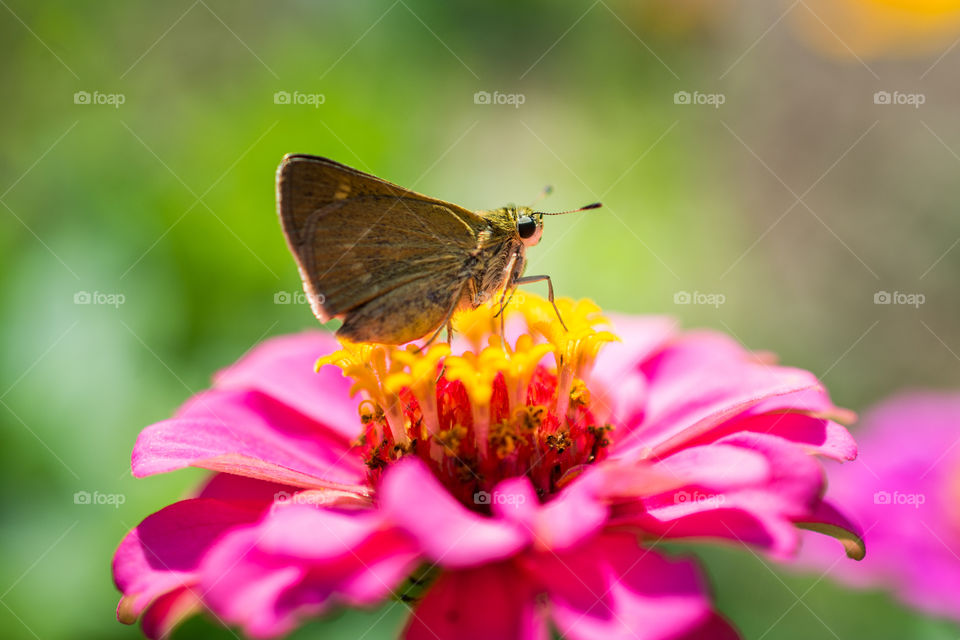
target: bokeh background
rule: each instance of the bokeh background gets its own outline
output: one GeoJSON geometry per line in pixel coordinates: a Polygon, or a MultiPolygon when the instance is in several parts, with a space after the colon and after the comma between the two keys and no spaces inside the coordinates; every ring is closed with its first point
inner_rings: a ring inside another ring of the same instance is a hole
{"type": "MultiPolygon", "coordinates": [[[[530,253],[530,272],[550,273],[561,295],[593,298],[610,310],[676,315],[684,325],[714,327],[819,375],[841,405],[860,410],[898,388],[960,386],[959,298],[960,234],[959,3],[921,0],[651,0],[432,2],[418,0],[240,3],[212,0],[154,3],[0,0],[0,479],[0,634],[5,638],[136,638],[140,630],[117,624],[109,565],[116,543],[138,520],[189,491],[202,474],[185,472],[137,481],[129,475],[129,453],[139,428],[167,416],[216,371],[268,336],[315,326],[307,306],[284,296],[300,287],[275,216],[273,173],[284,152],[322,154],[431,195],[478,209],[531,201],[548,182],[556,191],[542,206],[556,211],[603,199],[604,210],[549,220],[541,245],[530,253]],[[103,493],[123,504],[75,505],[75,492],[103,493]]],[[[846,592],[827,577],[775,567],[745,551],[719,548],[701,552],[721,610],[750,638],[956,638],[958,627],[911,612],[883,594],[846,592]]],[[[388,638],[403,624],[402,606],[308,624],[297,638],[388,638]]],[[[177,632],[177,638],[229,638],[232,633],[197,618],[177,632]]]]}

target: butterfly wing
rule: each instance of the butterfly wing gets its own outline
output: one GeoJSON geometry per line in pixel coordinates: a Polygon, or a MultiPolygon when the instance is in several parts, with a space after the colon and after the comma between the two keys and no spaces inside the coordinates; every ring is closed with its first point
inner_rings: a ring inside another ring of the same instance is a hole
{"type": "Polygon", "coordinates": [[[287,155],[279,167],[277,185],[279,214],[289,247],[295,256],[313,312],[322,321],[341,316],[345,322],[339,333],[354,340],[400,343],[418,338],[442,323],[451,307],[456,304],[470,275],[468,267],[486,221],[481,216],[453,204],[430,198],[327,159],[311,156],[287,155]]]}
{"type": "Polygon", "coordinates": [[[448,274],[429,274],[419,279],[399,286],[362,304],[346,313],[343,324],[337,331],[337,335],[355,342],[376,342],[388,344],[402,344],[431,334],[438,329],[456,308],[467,286],[467,277],[452,277],[448,274]]]}

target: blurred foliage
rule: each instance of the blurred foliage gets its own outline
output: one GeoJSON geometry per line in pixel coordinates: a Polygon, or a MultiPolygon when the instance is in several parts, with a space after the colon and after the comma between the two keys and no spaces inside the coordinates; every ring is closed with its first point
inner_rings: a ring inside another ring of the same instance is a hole
{"type": "MultiPolygon", "coordinates": [[[[428,194],[480,209],[530,201],[549,182],[557,188],[545,206],[560,211],[602,198],[604,210],[549,220],[542,244],[530,253],[529,273],[550,273],[561,295],[592,297],[609,310],[674,314],[687,326],[710,326],[822,376],[839,403],[858,410],[900,386],[957,387],[960,377],[956,287],[960,132],[955,117],[960,98],[952,80],[960,51],[908,61],[821,58],[794,37],[796,4],[743,1],[523,3],[337,2],[231,3],[221,0],[174,3],[88,3],[7,1],[1,9],[0,196],[0,419],[3,423],[0,624],[5,638],[134,638],[140,631],[116,624],[109,561],[117,543],[140,519],[189,491],[203,474],[187,472],[133,481],[128,456],[139,428],[165,417],[212,375],[265,337],[315,326],[305,304],[274,304],[276,293],[300,288],[274,215],[273,175],[286,152],[323,154],[428,194]],[[920,308],[874,305],[877,291],[922,292],[927,300],[920,308]],[[923,92],[923,108],[874,104],[875,91],[923,92]],[[124,495],[120,507],[73,504],[77,490],[124,495]],[[720,108],[674,103],[678,91],[724,94],[720,108]],[[722,307],[673,304],[680,291],[723,294],[722,307]],[[477,91],[524,94],[523,106],[475,104],[477,91]],[[324,95],[322,106],[274,104],[277,91],[324,95]],[[77,92],[124,95],[122,106],[74,103],[77,92]],[[74,304],[80,292],[124,295],[123,305],[74,304]]],[[[897,607],[883,594],[854,594],[823,581],[768,568],[744,550],[703,553],[720,608],[752,638],[828,637],[826,625],[843,638],[953,637],[957,629],[897,607]]],[[[307,626],[295,637],[392,637],[403,623],[402,605],[375,612],[352,612],[307,626]]],[[[177,633],[178,638],[232,637],[205,619],[195,619],[177,633]]]]}

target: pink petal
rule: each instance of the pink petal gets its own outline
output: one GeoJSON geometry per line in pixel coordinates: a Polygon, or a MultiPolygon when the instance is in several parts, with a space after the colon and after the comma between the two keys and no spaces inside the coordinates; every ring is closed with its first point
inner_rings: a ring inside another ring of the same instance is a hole
{"type": "Polygon", "coordinates": [[[325,561],[341,557],[360,545],[384,527],[382,515],[374,511],[360,511],[347,513],[311,508],[303,504],[278,505],[259,527],[257,549],[276,556],[289,556],[311,561],[325,561]]]}
{"type": "Polygon", "coordinates": [[[681,485],[695,485],[720,490],[761,483],[770,477],[770,462],[764,454],[731,444],[712,444],[712,445],[687,448],[656,462],[653,467],[656,471],[674,476],[681,485]]]}
{"type": "Polygon", "coordinates": [[[536,608],[534,588],[524,575],[508,562],[443,573],[414,610],[404,633],[405,640],[430,640],[455,638],[465,640],[546,640],[550,637],[542,613],[536,608]]]}
{"type": "Polygon", "coordinates": [[[627,434],[640,425],[643,421],[647,404],[649,389],[648,381],[641,372],[624,373],[618,380],[607,382],[603,384],[591,380],[591,392],[594,398],[591,409],[600,419],[615,425],[622,434],[627,434]]]}
{"type": "Polygon", "coordinates": [[[139,477],[193,466],[285,484],[314,488],[329,487],[364,491],[365,474],[362,462],[338,435],[325,432],[323,427],[272,399],[257,392],[214,391],[199,394],[180,412],[182,417],[158,422],[142,431],[134,448],[132,462],[134,475],[139,477]]]}
{"type": "Polygon", "coordinates": [[[512,555],[530,543],[531,533],[522,526],[504,519],[487,517],[471,511],[455,500],[419,459],[407,458],[396,463],[387,470],[378,492],[380,508],[388,518],[416,541],[424,555],[441,566],[453,568],[478,565],[512,555]]]}
{"type": "Polygon", "coordinates": [[[721,615],[714,612],[709,618],[686,633],[675,640],[738,640],[742,637],[737,630],[721,615]]]}
{"type": "Polygon", "coordinates": [[[754,482],[743,482],[745,476],[731,482],[737,471],[732,467],[725,472],[722,465],[714,465],[714,477],[703,476],[697,484],[678,490],[642,499],[642,506],[626,504],[618,506],[614,519],[618,522],[633,522],[653,534],[671,538],[723,538],[762,547],[777,557],[787,557],[795,551],[799,538],[793,522],[814,515],[823,486],[823,476],[819,463],[798,447],[775,436],[746,432],[725,437],[716,444],[703,448],[714,450],[719,454],[730,447],[743,449],[747,453],[766,461],[767,472],[754,475],[754,482]],[[721,490],[713,490],[708,487],[725,487],[721,490]]]}
{"type": "Polygon", "coordinates": [[[611,520],[612,524],[629,524],[640,527],[656,539],[727,540],[739,545],[744,544],[766,550],[779,559],[786,559],[794,552],[800,540],[795,526],[782,518],[769,516],[741,506],[724,506],[707,510],[691,507],[644,512],[639,510],[629,513],[623,510],[611,520]]]}
{"type": "Polygon", "coordinates": [[[214,546],[219,538],[231,530],[256,521],[267,505],[255,502],[229,502],[211,499],[193,499],[175,503],[148,517],[125,537],[114,556],[113,565],[114,580],[123,597],[118,608],[118,619],[128,624],[133,623],[147,607],[161,595],[192,584],[196,581],[201,560],[205,553],[214,546]]]}
{"type": "Polygon", "coordinates": [[[370,496],[363,496],[356,493],[331,489],[307,489],[263,481],[252,478],[224,473],[213,474],[194,497],[201,498],[212,498],[231,501],[254,501],[263,503],[265,506],[278,507],[284,504],[297,504],[317,506],[328,508],[365,509],[371,506],[370,496]]]}
{"type": "Polygon", "coordinates": [[[247,477],[223,473],[215,473],[210,476],[193,497],[200,498],[211,498],[230,501],[237,500],[243,501],[248,500],[258,501],[268,504],[275,501],[278,494],[296,492],[297,488],[287,485],[264,481],[247,477]]]}
{"type": "Polygon", "coordinates": [[[605,475],[588,472],[583,473],[545,504],[541,504],[529,479],[523,476],[508,479],[498,484],[491,495],[493,513],[495,517],[517,525],[517,529],[530,536],[534,545],[539,549],[559,551],[568,549],[600,530],[607,520],[608,510],[606,503],[600,496],[605,475]]]}
{"type": "Polygon", "coordinates": [[[594,404],[600,407],[609,407],[609,420],[627,430],[639,424],[642,419],[647,397],[647,380],[641,369],[642,363],[667,344],[676,333],[676,320],[667,317],[612,315],[614,331],[622,341],[601,350],[590,376],[590,385],[595,398],[594,404]]]}
{"type": "Polygon", "coordinates": [[[348,439],[356,437],[360,430],[356,403],[349,398],[350,381],[344,378],[335,367],[325,367],[316,373],[314,369],[316,361],[321,357],[339,349],[339,345],[331,334],[319,331],[309,331],[303,333],[272,338],[258,345],[239,361],[214,375],[214,385],[216,389],[247,391],[258,391],[277,400],[348,439]]]}
{"type": "MultiPolygon", "coordinates": [[[[889,590],[900,600],[921,611],[960,621],[960,564],[957,532],[960,528],[957,505],[957,480],[960,476],[960,394],[952,392],[916,391],[894,395],[867,412],[857,433],[861,453],[855,463],[829,467],[830,499],[849,515],[852,521],[862,525],[862,536],[869,550],[862,562],[848,562],[834,541],[820,535],[805,534],[801,564],[856,588],[889,590]]],[[[845,547],[857,541],[847,539],[845,547]]]]}
{"type": "Polygon", "coordinates": [[[763,364],[726,336],[704,332],[687,334],[642,366],[648,381],[648,398],[642,425],[634,429],[616,445],[615,454],[619,457],[635,456],[651,450],[661,455],[683,447],[686,443],[763,402],[777,398],[782,400],[776,405],[787,409],[791,406],[785,397],[791,394],[821,387],[815,377],[807,371],[763,364]]]}
{"type": "Polygon", "coordinates": [[[756,404],[742,416],[746,417],[781,411],[786,407],[791,411],[803,413],[823,418],[827,418],[845,424],[849,424],[857,421],[857,415],[852,411],[836,407],[823,387],[819,385],[789,394],[786,398],[772,396],[756,404]]]}
{"type": "Polygon", "coordinates": [[[146,611],[143,616],[141,625],[145,636],[152,639],[156,639],[169,637],[175,627],[187,618],[200,611],[202,607],[200,596],[190,587],[181,587],[159,597],[146,611]]]}
{"type": "Polygon", "coordinates": [[[536,519],[540,506],[537,494],[530,480],[525,475],[506,479],[498,483],[491,494],[491,511],[495,517],[512,521],[532,532],[536,527],[536,519]]]}
{"type": "Polygon", "coordinates": [[[409,540],[387,526],[375,512],[344,513],[293,504],[274,509],[260,525],[236,531],[222,541],[203,561],[201,586],[208,606],[227,623],[239,625],[251,636],[274,637],[287,633],[303,619],[321,614],[336,605],[363,606],[375,604],[390,596],[416,566],[419,557],[409,540]]]}
{"type": "Polygon", "coordinates": [[[797,523],[800,527],[828,535],[837,539],[843,546],[848,557],[857,560],[862,560],[865,555],[865,548],[862,529],[856,525],[835,507],[824,500],[814,513],[805,517],[797,523]]]}
{"type": "Polygon", "coordinates": [[[602,484],[605,478],[603,474],[587,471],[573,481],[558,494],[540,508],[536,521],[536,536],[535,543],[538,549],[559,552],[574,548],[582,541],[599,531],[608,522],[609,510],[606,501],[601,498],[602,484]]]}
{"type": "Polygon", "coordinates": [[[776,436],[746,432],[723,437],[717,444],[743,447],[766,458],[771,472],[764,483],[731,492],[735,497],[747,497],[759,507],[793,518],[807,516],[819,504],[825,485],[824,473],[820,463],[800,448],[776,436]]]}
{"type": "Polygon", "coordinates": [[[641,363],[647,360],[666,345],[676,335],[677,325],[676,319],[665,316],[635,316],[612,313],[609,317],[613,325],[613,332],[620,338],[619,342],[609,348],[601,350],[597,358],[595,369],[602,381],[615,382],[626,374],[639,369],[641,363]]]}
{"type": "Polygon", "coordinates": [[[731,420],[700,436],[691,439],[687,446],[712,442],[727,435],[743,431],[748,431],[776,435],[803,446],[808,453],[821,455],[839,461],[847,461],[855,459],[857,455],[857,445],[847,429],[834,421],[809,415],[804,413],[780,412],[741,417],[731,420]]]}
{"type": "Polygon", "coordinates": [[[564,555],[542,554],[530,564],[548,588],[552,619],[563,636],[574,640],[617,639],[659,640],[678,637],[708,622],[713,615],[705,588],[693,561],[666,559],[655,552],[640,546],[634,536],[627,534],[605,534],[594,539],[593,543],[564,555]]]}
{"type": "MultiPolygon", "coordinates": [[[[276,565],[270,563],[269,559],[256,552],[257,532],[253,527],[231,533],[204,562],[204,575],[200,587],[209,608],[225,623],[242,627],[246,634],[255,637],[275,637],[288,633],[297,626],[299,618],[277,611],[275,605],[286,590],[292,588],[305,577],[305,568],[294,564],[276,565]]],[[[316,609],[298,612],[305,617],[321,613],[316,609]]]]}

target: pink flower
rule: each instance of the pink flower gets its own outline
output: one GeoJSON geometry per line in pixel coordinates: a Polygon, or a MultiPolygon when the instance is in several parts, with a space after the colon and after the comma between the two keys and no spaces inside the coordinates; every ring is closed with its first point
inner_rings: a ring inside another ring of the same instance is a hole
{"type": "Polygon", "coordinates": [[[853,556],[862,556],[862,545],[850,524],[822,497],[825,486],[818,456],[848,461],[857,455],[852,437],[834,420],[851,417],[835,407],[813,375],[752,355],[722,335],[708,332],[677,334],[666,318],[616,317],[615,334],[593,328],[605,321],[591,302],[558,301],[569,332],[561,328],[547,302],[527,295],[510,321],[506,346],[495,333],[499,323],[489,306],[458,316],[459,343],[426,349],[344,344],[341,351],[329,335],[317,332],[272,339],[215,377],[213,389],[191,399],[173,418],[145,428],[133,449],[132,464],[136,477],[193,466],[216,472],[194,498],[175,503],[147,518],[122,541],[114,560],[114,577],[122,594],[117,617],[128,624],[141,617],[146,635],[160,637],[185,616],[202,609],[258,638],[283,635],[303,620],[341,606],[370,606],[394,597],[411,606],[406,638],[548,638],[551,626],[571,638],[735,638],[734,630],[712,609],[703,579],[691,559],[663,556],[651,546],[662,539],[698,539],[750,545],[780,559],[793,554],[799,542],[798,526],[837,535],[853,556]],[[350,391],[362,394],[359,411],[350,391]]]}
{"type": "Polygon", "coordinates": [[[899,395],[885,401],[867,414],[861,432],[861,457],[856,463],[832,470],[830,477],[831,491],[860,522],[871,547],[870,557],[855,565],[838,560],[837,554],[814,539],[806,541],[801,560],[852,586],[890,589],[906,603],[923,611],[960,620],[960,450],[960,394],[914,392],[899,395]]]}

